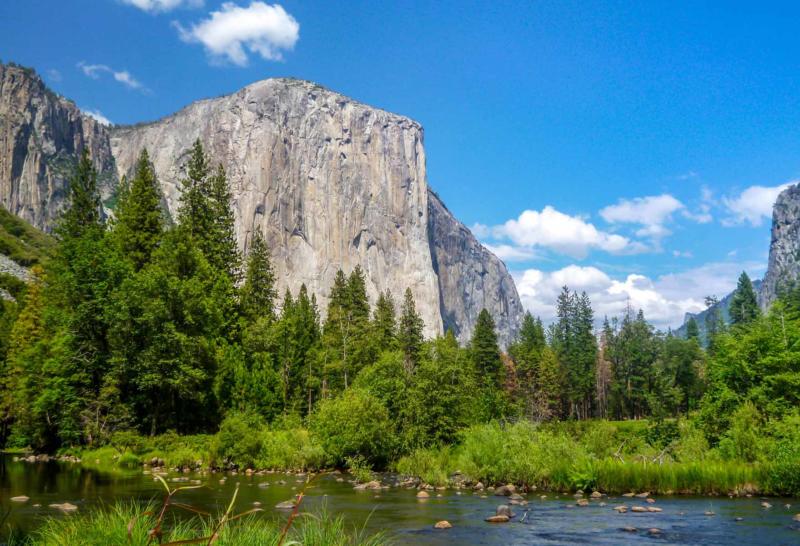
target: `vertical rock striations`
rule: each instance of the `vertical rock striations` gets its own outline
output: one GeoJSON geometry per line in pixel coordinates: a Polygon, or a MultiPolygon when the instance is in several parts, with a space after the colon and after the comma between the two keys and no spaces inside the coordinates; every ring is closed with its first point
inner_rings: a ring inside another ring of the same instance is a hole
{"type": "Polygon", "coordinates": [[[778,197],[774,205],[768,265],[767,271],[759,292],[760,305],[765,309],[776,299],[782,288],[797,281],[800,276],[800,184],[785,189],[778,197]]]}
{"type": "Polygon", "coordinates": [[[32,70],[14,65],[0,65],[0,201],[6,209],[41,229],[50,229],[63,205],[67,192],[68,179],[80,151],[85,147],[89,148],[96,167],[100,173],[100,188],[103,199],[111,197],[116,180],[106,127],[89,117],[82,114],[75,104],[53,93],[32,70]]]}
{"type": "Polygon", "coordinates": [[[511,342],[519,327],[524,312],[515,285],[504,264],[477,241],[469,229],[456,219],[433,191],[428,191],[429,229],[428,233],[434,268],[438,275],[440,290],[440,308],[444,328],[452,330],[460,341],[470,340],[478,315],[483,308],[489,310],[495,320],[501,345],[506,346],[511,342]]]}
{"type": "Polygon", "coordinates": [[[147,148],[158,176],[169,212],[176,215],[182,170],[193,142],[200,138],[214,162],[223,164],[230,180],[239,245],[246,250],[254,229],[263,229],[271,249],[280,287],[297,291],[303,282],[316,296],[324,311],[336,271],[340,268],[348,272],[360,264],[366,275],[368,296],[375,302],[380,291],[389,289],[399,301],[407,287],[411,288],[430,337],[450,327],[461,341],[468,341],[479,312],[484,306],[495,318],[501,343],[508,344],[520,324],[522,309],[514,284],[503,263],[481,246],[464,225],[457,221],[428,186],[422,127],[412,120],[362,104],[309,82],[287,79],[261,80],[229,96],[195,102],[173,115],[152,123],[108,128],[81,114],[76,105],[50,92],[32,71],[0,64],[0,197],[7,209],[42,228],[50,228],[66,197],[67,179],[79,151],[88,145],[102,177],[101,190],[106,201],[112,196],[117,179],[131,173],[140,150],[147,148]]]}

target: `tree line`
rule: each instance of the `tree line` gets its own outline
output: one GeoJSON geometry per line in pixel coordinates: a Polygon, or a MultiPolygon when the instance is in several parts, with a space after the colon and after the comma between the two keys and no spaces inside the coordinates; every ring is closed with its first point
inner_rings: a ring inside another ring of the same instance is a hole
{"type": "Polygon", "coordinates": [[[454,442],[465,426],[498,420],[615,419],[665,418],[694,413],[701,415],[711,434],[721,439],[730,425],[729,416],[745,402],[768,404],[773,412],[798,403],[797,371],[791,357],[800,327],[800,297],[789,291],[766,316],[760,313],[749,278],[743,274],[731,307],[732,326],[726,327],[719,316],[709,312],[706,344],[700,342],[697,324],[688,323],[686,338],[656,331],[641,312],[628,309],[620,317],[605,319],[598,333],[589,296],[564,288],[556,301],[556,320],[549,327],[527,312],[516,340],[502,353],[491,314],[481,310],[470,342],[461,347],[451,332],[428,340],[410,289],[397,302],[390,292],[381,293],[373,306],[367,297],[366,278],[360,267],[336,273],[323,319],[316,299],[304,285],[295,293],[278,294],[270,250],[263,232],[254,230],[245,256],[237,248],[228,180],[222,166],[213,166],[198,140],[185,166],[176,221],[172,222],[164,207],[156,176],[146,151],[141,152],[131,178],[122,180],[113,219],[102,217],[96,175],[86,151],[79,160],[69,188],[69,204],[55,231],[57,247],[44,267],[35,267],[26,292],[17,305],[4,304],[0,332],[0,414],[3,445],[49,450],[78,445],[101,445],[117,431],[133,431],[143,434],[215,432],[228,415],[252,415],[265,422],[314,417],[318,427],[338,428],[354,413],[364,417],[354,436],[389,425],[394,431],[389,448],[379,432],[355,449],[386,458],[423,446],[454,442]],[[778,353],[766,368],[742,367],[741,359],[766,337],[778,353]]]}

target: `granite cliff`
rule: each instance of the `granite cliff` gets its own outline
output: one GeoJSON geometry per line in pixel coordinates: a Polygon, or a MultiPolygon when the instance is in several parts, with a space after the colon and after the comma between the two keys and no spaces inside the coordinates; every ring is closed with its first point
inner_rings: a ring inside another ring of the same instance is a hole
{"type": "Polygon", "coordinates": [[[390,289],[398,300],[407,286],[412,289],[429,336],[451,328],[462,342],[468,340],[479,311],[485,306],[496,320],[501,344],[506,345],[516,333],[523,311],[514,284],[503,263],[480,244],[464,225],[457,221],[428,186],[422,126],[411,119],[367,106],[310,82],[288,79],[272,79],[254,83],[231,95],[196,102],[172,115],[151,123],[109,128],[82,114],[74,104],[50,92],[32,71],[14,66],[0,67],[0,197],[9,210],[43,229],[50,229],[63,203],[69,170],[80,148],[89,146],[101,176],[103,197],[111,202],[116,181],[130,172],[142,147],[149,150],[170,214],[177,212],[181,170],[193,141],[200,138],[214,162],[223,164],[230,180],[239,246],[246,250],[255,228],[262,228],[270,244],[281,290],[288,287],[295,292],[303,282],[316,294],[323,309],[337,268],[349,271],[359,264],[366,272],[368,296],[374,301],[381,290],[390,289]]]}
{"type": "Polygon", "coordinates": [[[800,276],[800,184],[788,187],[778,197],[773,207],[773,214],[768,264],[767,272],[759,291],[759,303],[765,310],[777,297],[781,289],[792,283],[796,282],[800,276]]]}

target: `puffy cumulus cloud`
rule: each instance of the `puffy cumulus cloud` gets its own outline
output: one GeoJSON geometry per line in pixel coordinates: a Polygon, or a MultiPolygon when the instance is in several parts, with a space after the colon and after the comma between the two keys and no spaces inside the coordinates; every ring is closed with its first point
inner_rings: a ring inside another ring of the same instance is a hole
{"type": "Polygon", "coordinates": [[[629,304],[633,310],[642,309],[647,319],[660,329],[682,325],[685,312],[697,312],[705,309],[704,296],[713,294],[721,297],[734,290],[738,275],[744,269],[755,276],[764,269],[761,264],[724,262],[708,264],[679,273],[662,276],[654,279],[638,274],[630,274],[621,279],[616,279],[596,267],[572,265],[550,272],[534,269],[513,273],[523,305],[533,314],[540,316],[546,323],[555,320],[555,300],[564,285],[577,292],[585,291],[591,300],[598,326],[604,316],[612,317],[621,315],[629,304]]]}
{"type": "Polygon", "coordinates": [[[133,6],[149,13],[164,12],[170,11],[180,7],[188,7],[195,8],[202,7],[204,3],[203,0],[121,0],[122,3],[133,6]]]}
{"type": "Polygon", "coordinates": [[[607,223],[624,223],[637,224],[643,226],[635,232],[638,237],[645,237],[657,240],[667,236],[672,232],[664,225],[671,221],[674,213],[678,211],[685,211],[686,207],[683,203],[670,194],[661,194],[663,195],[640,197],[632,199],[620,199],[617,204],[608,206],[600,210],[599,214],[607,223]]]}
{"type": "Polygon", "coordinates": [[[727,227],[748,223],[753,226],[760,226],[764,219],[771,219],[773,206],[779,194],[788,187],[799,182],[795,180],[781,185],[769,187],[754,185],[747,188],[737,195],[723,198],[723,203],[730,215],[721,222],[727,227]]]}
{"type": "Polygon", "coordinates": [[[567,215],[550,206],[546,206],[541,211],[527,210],[521,213],[519,217],[489,229],[479,224],[477,232],[489,232],[495,240],[509,240],[521,251],[530,251],[535,247],[545,248],[577,258],[584,258],[592,248],[615,254],[624,254],[641,252],[647,249],[641,243],[635,242],[626,237],[601,231],[592,224],[579,217],[567,215]]]}
{"type": "Polygon", "coordinates": [[[126,70],[117,71],[107,65],[101,64],[91,64],[81,61],[77,66],[86,76],[94,79],[98,79],[104,74],[108,74],[112,76],[114,80],[126,86],[126,87],[148,93],[150,91],[126,70]]]}
{"type": "Polygon", "coordinates": [[[231,2],[224,2],[218,11],[212,11],[207,19],[193,25],[187,29],[175,21],[174,25],[178,30],[180,38],[187,43],[201,43],[213,61],[228,61],[239,66],[246,66],[248,62],[248,51],[261,57],[266,60],[282,60],[282,52],[292,50],[299,37],[299,23],[278,4],[270,5],[260,1],[254,1],[247,7],[240,7],[231,2]]]}
{"type": "Polygon", "coordinates": [[[83,114],[92,118],[99,122],[100,124],[108,126],[113,123],[104,115],[99,110],[85,109],[82,108],[81,110],[83,114]]]}
{"type": "Polygon", "coordinates": [[[504,244],[494,245],[487,243],[483,245],[496,256],[505,262],[528,261],[536,258],[537,254],[531,249],[504,244]]]}

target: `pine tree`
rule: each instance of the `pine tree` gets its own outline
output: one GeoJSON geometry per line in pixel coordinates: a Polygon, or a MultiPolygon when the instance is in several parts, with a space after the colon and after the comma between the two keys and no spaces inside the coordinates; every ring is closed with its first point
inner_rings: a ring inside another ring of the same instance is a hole
{"type": "Polygon", "coordinates": [[[277,296],[275,285],[275,276],[271,263],[270,252],[261,230],[259,229],[254,231],[250,250],[247,261],[247,266],[244,284],[241,291],[241,303],[242,313],[251,321],[260,316],[265,317],[272,322],[275,318],[274,303],[277,296]]]}
{"type": "Polygon", "coordinates": [[[87,235],[99,236],[103,230],[100,199],[97,187],[97,172],[92,163],[88,149],[84,148],[73,174],[69,181],[69,206],[61,217],[56,233],[64,240],[75,240],[87,235]]]}
{"type": "Polygon", "coordinates": [[[731,301],[730,310],[730,315],[731,323],[735,325],[745,324],[752,321],[760,315],[760,310],[758,304],[757,297],[751,281],[747,273],[743,271],[739,277],[737,287],[731,301]]]}
{"type": "Polygon", "coordinates": [[[395,304],[391,292],[387,290],[380,294],[374,311],[372,324],[373,338],[373,342],[379,351],[392,350],[397,344],[397,325],[395,304]]]}
{"type": "Polygon", "coordinates": [[[409,372],[413,370],[419,361],[422,344],[424,340],[423,333],[424,324],[422,319],[417,312],[414,299],[410,288],[407,288],[404,297],[398,329],[398,340],[400,348],[404,356],[404,368],[409,372]]]}
{"type": "Polygon", "coordinates": [[[474,367],[478,377],[478,383],[481,387],[483,398],[483,419],[488,420],[500,417],[504,411],[504,396],[502,390],[505,377],[505,371],[498,344],[494,321],[486,309],[482,309],[477,319],[470,345],[470,350],[474,367]]]}
{"type": "Polygon", "coordinates": [[[694,316],[689,318],[686,324],[686,338],[689,340],[696,340],[699,344],[700,333],[698,324],[694,316]]]}
{"type": "MultiPolygon", "coordinates": [[[[180,225],[184,227],[192,237],[199,241],[204,241],[213,228],[213,214],[209,200],[209,181],[210,169],[208,159],[199,138],[194,144],[190,153],[190,157],[186,166],[186,178],[181,180],[180,208],[178,217],[180,225]]],[[[207,252],[208,248],[204,247],[200,250],[207,252]]]]}
{"type": "Polygon", "coordinates": [[[235,231],[235,219],[231,204],[232,198],[226,175],[222,165],[218,165],[217,169],[210,178],[208,190],[212,222],[212,232],[208,235],[210,239],[208,253],[209,262],[220,271],[226,272],[235,284],[240,277],[241,259],[236,240],[235,231]]]}
{"type": "Polygon", "coordinates": [[[118,249],[133,265],[136,271],[140,270],[150,259],[153,252],[160,242],[164,228],[164,216],[160,203],[160,193],[155,174],[146,149],[143,149],[137,161],[133,179],[123,181],[121,194],[115,212],[115,220],[113,224],[112,237],[118,249]]]}

